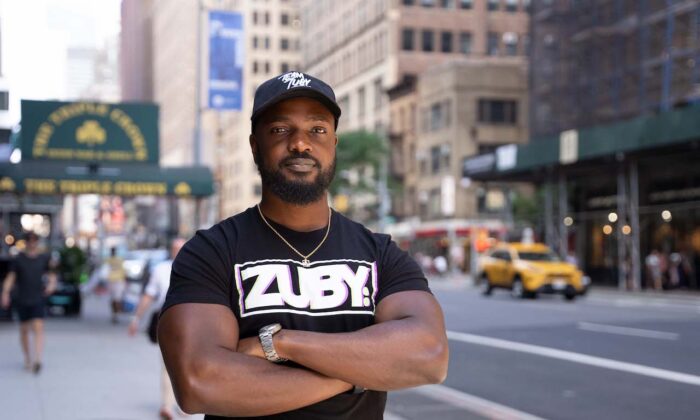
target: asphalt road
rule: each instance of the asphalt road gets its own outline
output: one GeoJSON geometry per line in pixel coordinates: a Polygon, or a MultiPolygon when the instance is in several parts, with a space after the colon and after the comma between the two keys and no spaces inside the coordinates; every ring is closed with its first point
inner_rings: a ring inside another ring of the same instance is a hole
{"type": "MultiPolygon", "coordinates": [[[[498,292],[488,298],[454,283],[435,281],[432,287],[445,311],[451,350],[449,377],[443,385],[423,387],[390,393],[386,420],[527,419],[696,419],[700,410],[700,296],[686,298],[661,295],[623,294],[610,291],[598,292],[573,303],[546,297],[536,300],[514,300],[505,292],[498,292]]],[[[0,322],[0,419],[47,420],[104,419],[136,420],[156,418],[159,402],[159,352],[142,334],[131,339],[126,333],[126,316],[118,326],[110,324],[107,296],[86,298],[85,314],[79,319],[50,318],[47,322],[46,356],[41,374],[36,377],[22,370],[16,324],[0,322]]]]}
{"type": "Polygon", "coordinates": [[[696,419],[700,410],[700,297],[670,297],[662,295],[624,294],[614,291],[599,291],[572,303],[551,295],[535,300],[514,300],[506,291],[496,292],[490,297],[484,297],[475,290],[445,286],[435,282],[434,291],[444,309],[450,340],[450,363],[448,379],[443,385],[404,391],[389,396],[389,410],[396,418],[411,419],[441,418],[446,419],[497,418],[598,419],[696,419]]]}

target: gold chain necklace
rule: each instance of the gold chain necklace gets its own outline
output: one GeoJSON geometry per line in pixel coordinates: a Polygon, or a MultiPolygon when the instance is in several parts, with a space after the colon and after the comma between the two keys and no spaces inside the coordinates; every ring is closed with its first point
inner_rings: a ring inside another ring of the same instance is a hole
{"type": "Polygon", "coordinates": [[[305,255],[300,252],[285,239],[267,220],[262,212],[259,203],[256,206],[261,217],[264,222],[285,244],[292,250],[302,258],[302,262],[301,262],[304,267],[310,267],[310,262],[308,258],[312,256],[323,244],[326,240],[329,234],[331,223],[332,210],[329,207],[329,215],[327,228],[325,234],[323,238],[320,242],[309,254],[305,255]]]}

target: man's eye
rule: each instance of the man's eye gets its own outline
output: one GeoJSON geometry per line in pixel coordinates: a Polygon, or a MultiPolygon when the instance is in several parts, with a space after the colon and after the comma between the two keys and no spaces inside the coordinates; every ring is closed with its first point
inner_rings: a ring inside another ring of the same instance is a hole
{"type": "Polygon", "coordinates": [[[323,134],[327,133],[327,132],[326,128],[322,127],[314,127],[312,130],[313,133],[323,134]]]}
{"type": "Polygon", "coordinates": [[[271,129],[271,132],[275,134],[282,134],[288,131],[286,128],[282,127],[275,127],[271,129]]]}

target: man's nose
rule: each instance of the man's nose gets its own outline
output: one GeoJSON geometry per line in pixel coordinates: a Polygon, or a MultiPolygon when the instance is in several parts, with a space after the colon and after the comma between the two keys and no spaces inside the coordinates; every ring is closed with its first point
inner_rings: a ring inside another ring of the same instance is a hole
{"type": "Polygon", "coordinates": [[[289,139],[288,148],[289,151],[299,153],[308,152],[312,150],[310,139],[309,139],[307,134],[302,130],[295,130],[293,134],[289,139]]]}

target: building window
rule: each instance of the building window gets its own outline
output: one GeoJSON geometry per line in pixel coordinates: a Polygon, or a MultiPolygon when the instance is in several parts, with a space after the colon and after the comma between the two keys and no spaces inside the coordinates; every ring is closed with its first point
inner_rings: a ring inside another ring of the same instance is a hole
{"type": "Polygon", "coordinates": [[[253,24],[256,25],[258,24],[258,12],[256,11],[254,11],[252,15],[253,24]]]}
{"type": "Polygon", "coordinates": [[[467,32],[462,32],[461,34],[460,32],[459,48],[459,52],[466,55],[471,54],[472,46],[472,37],[471,33],[467,32]]]}
{"type": "Polygon", "coordinates": [[[267,60],[265,63],[265,73],[270,73],[270,64],[267,60]]]}
{"type": "Polygon", "coordinates": [[[283,61],[280,66],[281,73],[286,73],[290,71],[290,68],[288,63],[284,63],[283,61]]]}
{"type": "Polygon", "coordinates": [[[487,7],[488,11],[496,11],[500,8],[499,7],[500,0],[488,0],[487,7]]]}
{"type": "Polygon", "coordinates": [[[290,50],[289,49],[290,44],[288,38],[281,38],[280,41],[280,49],[284,51],[290,50]]]}
{"type": "Polygon", "coordinates": [[[374,90],[375,108],[377,109],[381,107],[383,102],[383,98],[384,94],[382,86],[382,82],[381,78],[379,78],[374,81],[373,86],[374,84],[374,90]]]}
{"type": "Polygon", "coordinates": [[[422,33],[422,50],[428,52],[433,51],[434,49],[434,35],[432,30],[423,30],[422,33]]]}
{"type": "Polygon", "coordinates": [[[264,23],[266,26],[270,24],[270,14],[269,12],[265,12],[264,19],[264,23]]]}
{"type": "Polygon", "coordinates": [[[415,50],[414,49],[414,30],[409,28],[404,28],[402,32],[402,50],[409,51],[415,50]]]}
{"type": "Polygon", "coordinates": [[[260,184],[256,184],[254,185],[253,186],[253,193],[257,198],[257,196],[261,196],[262,192],[262,189],[260,184]]]}
{"type": "Polygon", "coordinates": [[[253,36],[252,41],[252,47],[253,49],[257,49],[258,47],[258,38],[257,36],[253,36]]]}
{"type": "Polygon", "coordinates": [[[518,0],[506,0],[506,11],[509,12],[517,12],[518,6],[518,0]]]}
{"type": "Polygon", "coordinates": [[[498,55],[498,51],[499,45],[498,34],[493,32],[489,32],[487,38],[487,54],[492,56],[497,55],[498,55]]]}
{"type": "Polygon", "coordinates": [[[483,99],[479,99],[478,104],[478,120],[480,123],[501,124],[509,124],[513,125],[517,123],[517,102],[513,100],[483,99]]]}
{"type": "Polygon", "coordinates": [[[290,22],[289,16],[290,15],[286,13],[282,13],[280,17],[280,22],[282,26],[288,26],[290,22]]]}
{"type": "Polygon", "coordinates": [[[506,55],[514,56],[518,54],[518,34],[511,32],[504,33],[502,38],[503,40],[506,55]]]}
{"type": "Polygon", "coordinates": [[[271,49],[270,48],[270,39],[269,37],[265,37],[264,44],[264,48],[267,50],[271,49]]]}
{"type": "Polygon", "coordinates": [[[424,7],[433,7],[435,4],[435,0],[420,0],[421,5],[424,7]]]}
{"type": "Polygon", "coordinates": [[[7,91],[0,91],[0,110],[4,110],[5,111],[9,110],[9,92],[7,91]]]}
{"type": "Polygon", "coordinates": [[[429,122],[429,131],[437,131],[450,126],[450,120],[451,104],[450,100],[444,100],[446,101],[437,102],[431,105],[430,109],[429,122]]]}
{"type": "Polygon", "coordinates": [[[440,146],[432,146],[430,154],[431,158],[430,163],[431,174],[436,174],[440,172],[441,150],[440,146]]]}
{"type": "Polygon", "coordinates": [[[472,9],[473,5],[473,0],[460,0],[460,8],[463,9],[472,9]]]}
{"type": "Polygon", "coordinates": [[[259,66],[257,61],[253,61],[252,66],[252,70],[253,74],[257,74],[259,70],[259,66]]]}
{"type": "Polygon", "coordinates": [[[366,96],[365,87],[362,87],[358,89],[358,116],[361,121],[361,123],[364,118],[364,117],[366,109],[366,96]]]}
{"type": "Polygon", "coordinates": [[[444,53],[449,53],[453,51],[453,34],[450,32],[442,32],[441,35],[441,51],[444,53]]]}
{"type": "Polygon", "coordinates": [[[452,9],[455,8],[455,0],[441,0],[441,6],[444,8],[452,9]]]}
{"type": "Polygon", "coordinates": [[[403,0],[402,3],[402,4],[406,6],[410,6],[414,5],[414,0],[403,0]]]}

